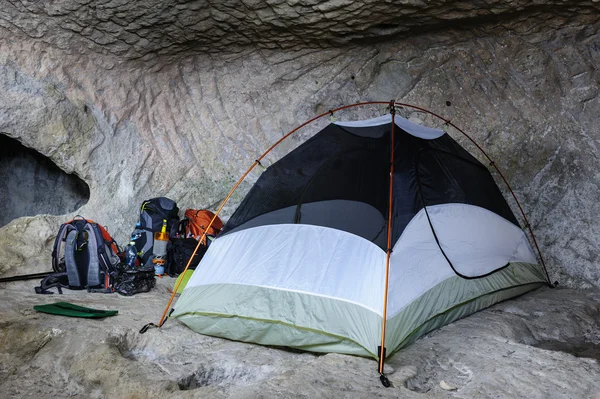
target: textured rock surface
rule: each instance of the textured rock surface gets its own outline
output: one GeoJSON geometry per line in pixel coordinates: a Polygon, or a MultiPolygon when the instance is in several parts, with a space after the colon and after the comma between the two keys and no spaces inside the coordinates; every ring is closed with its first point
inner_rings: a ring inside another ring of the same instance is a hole
{"type": "MultiPolygon", "coordinates": [[[[366,2],[258,2],[206,4],[198,1],[178,4],[119,2],[4,2],[0,6],[0,130],[51,159],[67,173],[75,173],[90,185],[90,201],[76,212],[102,222],[123,243],[134,225],[139,204],[146,198],[162,195],[176,199],[182,208],[214,206],[225,196],[229,188],[256,157],[283,134],[314,115],[343,104],[369,100],[396,100],[424,106],[453,120],[484,146],[516,189],[535,229],[553,277],[570,286],[600,285],[598,262],[600,160],[598,156],[600,114],[598,65],[600,60],[599,5],[596,1],[530,3],[525,1],[376,3],[366,2]]],[[[52,235],[68,216],[21,218],[0,229],[0,273],[48,270],[52,235]]],[[[312,134],[325,120],[291,138],[267,157],[266,165],[312,134]]],[[[335,115],[340,119],[380,115],[385,107],[370,107],[335,115]]],[[[228,214],[261,170],[255,170],[226,210],[228,214]]]]}
{"type": "MultiPolygon", "coordinates": [[[[554,279],[571,286],[599,286],[600,142],[600,74],[600,7],[598,1],[407,1],[396,2],[335,0],[182,2],[0,1],[0,131],[49,158],[65,172],[76,174],[90,186],[89,203],[69,215],[22,217],[0,228],[0,275],[49,270],[51,247],[58,225],[77,212],[105,224],[118,240],[124,243],[137,218],[137,208],[144,199],[161,195],[176,199],[181,207],[215,207],[246,168],[270,145],[301,122],[337,106],[360,101],[394,99],[423,106],[451,119],[482,144],[511,182],[532,222],[554,279]]],[[[387,366],[394,389],[382,389],[373,360],[332,354],[319,356],[251,345],[197,335],[174,321],[140,336],[140,325],[157,320],[167,299],[168,278],[155,291],[130,298],[70,292],[61,298],[84,305],[121,311],[116,318],[98,321],[54,317],[33,312],[32,305],[58,300],[33,294],[34,282],[0,284],[0,396],[25,398],[56,397],[422,397],[423,392],[433,397],[489,398],[498,397],[564,398],[593,397],[599,393],[600,293],[542,289],[514,301],[503,303],[436,331],[393,357],[387,366]],[[444,391],[440,381],[458,390],[444,391]]],[[[328,122],[327,117],[284,142],[262,162],[267,166],[328,122]]],[[[335,114],[338,119],[378,116],[386,107],[373,106],[335,114]]],[[[224,212],[227,216],[261,171],[254,170],[224,212]]],[[[440,125],[424,114],[405,110],[403,115],[440,125]]],[[[476,150],[454,130],[448,131],[476,155],[476,150]]]]}
{"type": "Polygon", "coordinates": [[[32,293],[32,283],[23,282],[0,285],[0,388],[5,398],[74,397],[96,398],[173,397],[247,398],[260,397],[311,398],[420,398],[426,391],[427,397],[492,398],[594,398],[600,391],[600,294],[598,290],[585,292],[563,289],[541,289],[518,299],[500,304],[445,327],[417,341],[391,358],[386,368],[393,386],[385,390],[379,382],[375,360],[335,354],[317,355],[235,342],[196,334],[175,320],[168,321],[160,330],[154,329],[141,336],[138,331],[143,324],[157,319],[167,300],[167,288],[175,280],[163,278],[152,292],[129,297],[68,291],[59,299],[101,309],[119,309],[119,315],[103,320],[83,320],[37,313],[32,308],[33,304],[50,303],[58,300],[57,296],[39,296],[32,293]],[[458,389],[452,393],[441,389],[441,380],[458,389]]]}
{"type": "Polygon", "coordinates": [[[59,0],[48,3],[28,0],[17,2],[3,1],[0,25],[15,34],[24,34],[71,53],[89,51],[101,54],[111,53],[123,59],[148,61],[156,57],[165,56],[171,58],[195,52],[239,51],[250,45],[270,49],[329,48],[367,39],[387,38],[402,33],[429,31],[453,25],[477,24],[483,21],[522,18],[536,18],[546,13],[570,16],[577,14],[592,14],[598,11],[597,0],[577,1],[552,0],[543,2],[522,0],[435,1],[405,0],[398,2],[337,0],[251,1],[173,1],[147,0],[143,2],[128,2],[117,0],[90,3],[86,0],[59,0]]]}

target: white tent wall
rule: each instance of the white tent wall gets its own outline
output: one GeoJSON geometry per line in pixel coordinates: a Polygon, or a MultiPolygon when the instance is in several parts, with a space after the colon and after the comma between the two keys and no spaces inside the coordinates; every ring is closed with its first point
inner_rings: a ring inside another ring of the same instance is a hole
{"type": "Polygon", "coordinates": [[[230,234],[216,240],[189,281],[187,287],[214,284],[239,284],[281,289],[324,296],[358,304],[381,316],[383,303],[382,289],[385,276],[385,255],[381,249],[365,239],[349,233],[325,227],[297,224],[279,224],[257,227],[230,234]]]}
{"type": "MultiPolygon", "coordinates": [[[[299,224],[280,224],[250,228],[223,236],[213,243],[187,285],[173,314],[198,332],[239,340],[271,345],[281,345],[322,352],[338,352],[377,357],[377,347],[381,342],[381,327],[385,278],[385,252],[367,240],[352,234],[331,228],[299,224]]],[[[390,260],[390,271],[386,339],[388,355],[420,334],[497,302],[538,287],[545,281],[522,231],[516,226],[488,210],[466,204],[446,204],[427,208],[447,255],[456,260],[455,266],[468,276],[487,273],[511,263],[507,268],[480,279],[465,279],[456,275],[439,249],[424,211],[417,214],[396,244],[390,260]]]]}
{"type": "Polygon", "coordinates": [[[536,288],[546,283],[544,275],[534,256],[523,231],[518,227],[492,212],[480,207],[464,204],[445,204],[426,207],[442,248],[458,272],[468,277],[481,276],[508,265],[509,266],[486,277],[467,279],[457,276],[445,258],[436,242],[424,208],[412,219],[395,245],[390,260],[390,267],[386,337],[386,345],[389,355],[427,331],[468,315],[493,304],[536,288]]]}
{"type": "MultiPolygon", "coordinates": [[[[485,209],[476,206],[463,204],[445,204],[426,207],[441,245],[455,268],[462,274],[468,277],[473,277],[486,274],[502,267],[512,262],[537,263],[524,234],[521,229],[497,215],[485,209]]],[[[443,281],[456,275],[442,254],[433,234],[424,208],[409,223],[393,249],[390,261],[390,270],[388,304],[388,318],[392,317],[416,298],[443,281]]]]}
{"type": "Polygon", "coordinates": [[[385,253],[374,244],[358,236],[338,230],[324,227],[298,224],[280,224],[250,228],[223,236],[213,243],[191,278],[177,304],[174,315],[199,332],[270,345],[282,345],[318,351],[331,351],[373,356],[380,336],[383,307],[383,288],[385,280],[385,253]],[[217,315],[228,319],[219,321],[221,326],[214,326],[217,315]]]}

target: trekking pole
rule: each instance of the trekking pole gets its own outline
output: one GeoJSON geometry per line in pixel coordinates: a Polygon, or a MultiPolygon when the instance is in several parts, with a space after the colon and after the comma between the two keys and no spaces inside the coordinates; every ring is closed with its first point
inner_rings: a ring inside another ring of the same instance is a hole
{"type": "Polygon", "coordinates": [[[8,282],[21,281],[34,279],[43,278],[47,276],[52,273],[53,273],[53,271],[49,271],[47,272],[43,272],[31,274],[23,275],[12,276],[8,277],[0,278],[0,283],[8,282]]]}

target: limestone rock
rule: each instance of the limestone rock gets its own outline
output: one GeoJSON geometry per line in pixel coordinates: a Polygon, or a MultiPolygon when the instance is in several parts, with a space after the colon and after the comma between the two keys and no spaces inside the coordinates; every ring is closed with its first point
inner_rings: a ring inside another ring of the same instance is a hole
{"type": "Polygon", "coordinates": [[[443,380],[439,384],[441,388],[447,391],[454,391],[457,389],[454,385],[447,383],[443,380]]]}
{"type": "Polygon", "coordinates": [[[150,61],[158,57],[177,58],[181,54],[192,52],[239,52],[249,46],[268,49],[330,48],[361,41],[394,37],[400,34],[409,35],[443,28],[449,25],[473,25],[483,21],[511,19],[516,17],[543,20],[549,14],[565,16],[597,14],[600,6],[593,0],[532,2],[525,0],[512,1],[504,0],[457,2],[442,0],[431,1],[405,0],[398,3],[369,0],[354,1],[350,0],[254,1],[229,0],[217,2],[197,1],[185,2],[150,0],[139,2],[108,1],[99,4],[80,0],[59,0],[47,4],[29,0],[16,3],[4,0],[1,4],[0,25],[14,35],[25,35],[70,53],[84,52],[109,53],[124,59],[150,61]]]}
{"type": "MultiPolygon", "coordinates": [[[[400,4],[363,1],[237,2],[172,4],[147,0],[143,2],[2,2],[0,21],[0,132],[47,156],[64,171],[81,177],[90,187],[90,200],[77,211],[61,216],[40,216],[43,227],[22,229],[19,219],[0,229],[0,254],[5,254],[0,273],[17,274],[22,269],[43,271],[51,258],[47,244],[60,224],[77,213],[103,223],[121,244],[133,228],[141,201],[158,195],[176,199],[181,209],[215,207],[259,154],[297,125],[336,106],[360,101],[393,99],[427,108],[453,121],[483,146],[510,181],[536,232],[553,280],[568,286],[590,287],[600,284],[598,261],[600,226],[597,222],[600,212],[599,103],[600,25],[597,1],[510,2],[501,0],[470,3],[405,1],[400,4]],[[32,256],[24,247],[39,250],[32,256]]],[[[266,167],[327,123],[328,116],[292,136],[263,160],[266,167]]],[[[374,106],[336,113],[338,120],[381,115],[386,108],[374,106]]],[[[252,171],[223,212],[226,218],[261,172],[260,167],[252,171]]],[[[476,155],[477,150],[455,130],[448,131],[476,155]]],[[[428,123],[442,125],[422,113],[411,115],[428,123]]]]}
{"type": "Polygon", "coordinates": [[[10,224],[1,229],[0,240],[0,259],[3,260],[0,266],[0,272],[8,270],[11,271],[6,276],[52,271],[51,256],[54,241],[57,231],[55,224],[58,218],[47,215],[43,215],[34,217],[24,217],[17,219],[10,224]]]}

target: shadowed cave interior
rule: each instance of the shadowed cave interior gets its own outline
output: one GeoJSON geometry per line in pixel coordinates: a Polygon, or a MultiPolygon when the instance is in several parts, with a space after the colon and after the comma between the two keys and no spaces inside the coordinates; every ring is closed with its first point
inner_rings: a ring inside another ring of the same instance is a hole
{"type": "Polygon", "coordinates": [[[39,214],[47,214],[60,215],[75,211],[89,201],[90,193],[89,187],[85,181],[73,174],[67,174],[48,158],[34,150],[26,147],[18,141],[0,133],[0,203],[2,203],[2,210],[0,214],[0,227],[5,225],[14,219],[24,216],[33,216],[39,214]]]}

